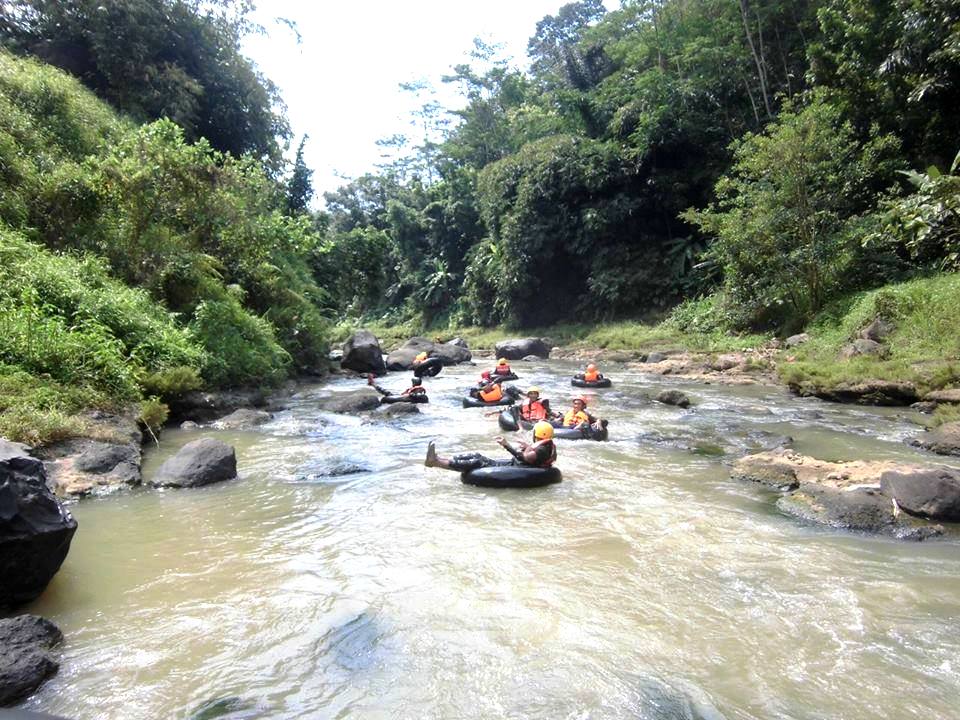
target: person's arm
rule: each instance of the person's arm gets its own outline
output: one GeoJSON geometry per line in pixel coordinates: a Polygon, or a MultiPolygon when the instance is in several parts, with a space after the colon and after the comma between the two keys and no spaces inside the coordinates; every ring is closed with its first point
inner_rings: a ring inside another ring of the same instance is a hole
{"type": "Polygon", "coordinates": [[[516,459],[526,463],[525,457],[526,451],[528,446],[524,443],[519,443],[521,447],[519,449],[514,447],[502,437],[498,436],[495,440],[502,447],[506,450],[516,459]]]}

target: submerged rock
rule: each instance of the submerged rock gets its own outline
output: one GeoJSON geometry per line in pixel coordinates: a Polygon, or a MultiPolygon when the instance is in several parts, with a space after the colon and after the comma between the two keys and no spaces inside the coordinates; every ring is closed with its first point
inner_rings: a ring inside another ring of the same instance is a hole
{"type": "Polygon", "coordinates": [[[676,406],[682,408],[688,408],[691,402],[688,396],[684,393],[678,390],[662,390],[655,398],[658,402],[669,405],[676,406]]]}
{"type": "Polygon", "coordinates": [[[213,423],[216,429],[239,429],[257,426],[270,421],[273,417],[271,413],[262,410],[248,409],[239,409],[213,423]]]}
{"type": "Polygon", "coordinates": [[[11,607],[33,600],[41,594],[61,566],[68,553],[77,525],[76,521],[49,489],[43,462],[27,454],[16,455],[7,447],[5,459],[0,459],[0,607],[11,607]]]}
{"type": "Polygon", "coordinates": [[[376,414],[388,418],[394,418],[408,416],[414,414],[420,414],[420,410],[416,404],[403,402],[404,403],[395,403],[387,405],[382,405],[376,414]]]}
{"type": "Polygon", "coordinates": [[[155,487],[197,487],[234,478],[237,476],[235,451],[233,447],[212,438],[201,438],[184,445],[178,453],[163,463],[149,483],[155,487]]]}
{"type": "Polygon", "coordinates": [[[64,639],[62,633],[52,622],[35,615],[22,615],[12,618],[0,619],[0,707],[16,704],[28,697],[46,680],[58,671],[59,666],[50,651],[64,639]]]}
{"type": "Polygon", "coordinates": [[[550,352],[550,346],[540,338],[528,337],[530,338],[522,338],[510,339],[499,342],[495,345],[495,354],[497,358],[504,358],[508,360],[520,360],[525,357],[532,355],[544,359],[549,358],[550,352]]]}
{"type": "Polygon", "coordinates": [[[343,356],[340,362],[341,368],[355,371],[363,374],[372,373],[378,375],[384,375],[386,371],[383,355],[379,341],[373,333],[367,330],[362,329],[355,332],[343,345],[343,356]]]}
{"type": "Polygon", "coordinates": [[[251,720],[264,717],[263,709],[258,707],[254,701],[236,696],[229,696],[210,700],[197,707],[189,716],[188,720],[251,720]]]}
{"type": "Polygon", "coordinates": [[[321,410],[328,412],[347,414],[352,413],[357,413],[377,409],[380,405],[380,396],[372,387],[364,387],[357,390],[341,393],[320,401],[319,405],[321,410]]]}

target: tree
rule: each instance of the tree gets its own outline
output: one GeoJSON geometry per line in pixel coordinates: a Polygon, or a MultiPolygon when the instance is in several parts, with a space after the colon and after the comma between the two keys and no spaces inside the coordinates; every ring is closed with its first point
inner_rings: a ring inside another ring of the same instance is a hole
{"type": "Polygon", "coordinates": [[[689,211],[685,217],[716,238],[710,252],[723,265],[726,290],[741,307],[748,322],[779,321],[789,318],[807,320],[841,289],[849,289],[852,283],[845,276],[855,258],[856,238],[849,232],[852,221],[874,204],[876,187],[891,181],[893,165],[889,158],[899,146],[892,136],[878,136],[859,144],[850,123],[844,120],[838,108],[828,103],[822,93],[816,93],[805,107],[787,106],[763,134],[749,135],[734,144],[735,165],[717,184],[718,203],[701,212],[689,211]]]}
{"type": "Polygon", "coordinates": [[[286,201],[287,209],[290,214],[298,214],[306,211],[313,197],[312,178],[313,170],[307,167],[304,160],[304,149],[308,136],[304,135],[298,147],[292,173],[287,183],[287,194],[286,201]]]}

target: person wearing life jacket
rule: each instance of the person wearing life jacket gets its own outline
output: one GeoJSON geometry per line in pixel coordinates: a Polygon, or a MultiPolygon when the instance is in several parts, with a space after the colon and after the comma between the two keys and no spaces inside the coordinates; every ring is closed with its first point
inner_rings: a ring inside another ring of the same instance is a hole
{"type": "Polygon", "coordinates": [[[520,418],[528,422],[535,422],[541,420],[549,420],[554,414],[550,409],[549,404],[549,400],[544,399],[540,399],[540,387],[530,387],[526,393],[527,397],[520,406],[520,418]]]}
{"type": "MultiPolygon", "coordinates": [[[[411,386],[403,391],[400,395],[405,397],[422,396],[426,396],[426,389],[422,385],[422,379],[418,377],[414,377],[411,381],[411,386]]],[[[369,374],[367,384],[372,387],[385,398],[393,396],[393,393],[379,385],[375,382],[373,374],[369,374]]]]}
{"type": "Polygon", "coordinates": [[[413,364],[416,365],[425,361],[428,357],[427,352],[421,352],[416,355],[413,361],[413,364]]]}
{"type": "Polygon", "coordinates": [[[437,457],[434,441],[429,442],[424,465],[428,467],[437,467],[464,472],[478,469],[482,467],[515,465],[520,466],[543,468],[550,468],[557,461],[557,449],[553,441],[554,427],[547,422],[539,421],[533,427],[533,443],[518,442],[516,447],[500,436],[494,440],[512,455],[513,459],[492,459],[475,452],[462,454],[447,458],[437,457]]]}
{"type": "Polygon", "coordinates": [[[584,397],[578,397],[573,400],[573,405],[572,409],[566,412],[563,417],[563,427],[579,427],[585,425],[589,425],[595,420],[586,410],[587,403],[584,397]]]}
{"type": "Polygon", "coordinates": [[[599,372],[595,364],[592,363],[588,364],[584,373],[578,377],[584,381],[593,383],[603,379],[604,378],[603,374],[599,372]]]}
{"type": "Polygon", "coordinates": [[[503,399],[504,395],[503,389],[499,383],[490,382],[478,391],[478,398],[485,403],[496,403],[503,399]]]}
{"type": "Polygon", "coordinates": [[[507,376],[512,374],[512,370],[508,362],[505,358],[498,358],[496,366],[492,372],[493,375],[507,376]]]}

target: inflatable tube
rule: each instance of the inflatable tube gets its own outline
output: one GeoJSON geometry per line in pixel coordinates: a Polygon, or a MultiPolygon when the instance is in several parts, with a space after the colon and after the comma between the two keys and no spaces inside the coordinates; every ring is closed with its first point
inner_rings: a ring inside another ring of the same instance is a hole
{"type": "Polygon", "coordinates": [[[612,383],[610,379],[605,377],[600,380],[593,382],[586,381],[581,378],[574,377],[571,381],[572,386],[584,388],[608,388],[612,386],[612,383]]]}
{"type": "Polygon", "coordinates": [[[438,375],[442,369],[443,365],[441,358],[435,357],[430,357],[420,363],[413,366],[413,374],[417,377],[430,376],[432,377],[438,375]]]}
{"type": "Polygon", "coordinates": [[[484,487],[499,488],[527,488],[538,487],[561,482],[563,476],[557,467],[541,468],[519,465],[486,467],[461,473],[461,479],[463,483],[484,487]]]}
{"type": "Polygon", "coordinates": [[[381,397],[380,402],[382,404],[392,404],[405,402],[410,403],[429,403],[429,398],[424,394],[419,394],[417,395],[393,395],[381,397]]]}
{"type": "Polygon", "coordinates": [[[497,373],[491,373],[491,382],[497,382],[510,381],[519,379],[519,376],[512,372],[505,375],[495,374],[497,373]]]}
{"type": "Polygon", "coordinates": [[[517,418],[515,406],[504,410],[498,415],[498,421],[499,427],[505,431],[514,431],[519,430],[518,418],[517,418]]]}
{"type": "Polygon", "coordinates": [[[598,431],[591,427],[583,429],[575,427],[563,427],[555,428],[554,433],[554,439],[580,440],[585,439],[604,441],[608,439],[608,430],[605,424],[602,429],[598,431]]]}
{"type": "Polygon", "coordinates": [[[464,408],[477,407],[491,407],[512,405],[515,402],[513,398],[505,395],[502,399],[496,402],[485,402],[479,399],[467,396],[462,398],[462,405],[464,408]]]}

